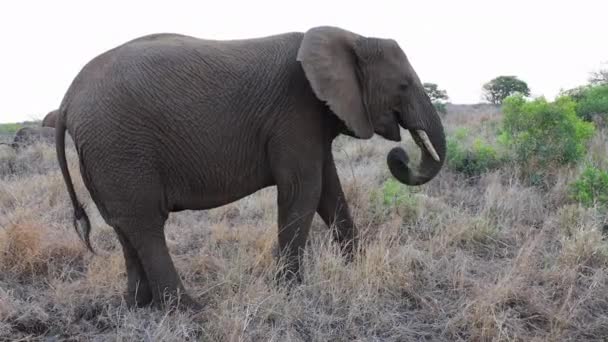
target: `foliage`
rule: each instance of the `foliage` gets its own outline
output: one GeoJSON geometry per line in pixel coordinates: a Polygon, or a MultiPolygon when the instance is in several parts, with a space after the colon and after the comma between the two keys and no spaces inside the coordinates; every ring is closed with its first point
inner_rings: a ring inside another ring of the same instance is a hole
{"type": "Polygon", "coordinates": [[[578,102],[579,101],[584,97],[584,93],[592,86],[587,84],[587,85],[578,86],[576,87],[564,90],[561,90],[559,96],[568,96],[572,98],[574,100],[578,102]]]}
{"type": "Polygon", "coordinates": [[[571,195],[573,199],[588,207],[598,204],[603,206],[608,204],[608,172],[592,166],[587,166],[575,182],[571,183],[571,195]]]}
{"type": "Polygon", "coordinates": [[[446,114],[447,112],[447,108],[445,103],[441,102],[433,102],[433,106],[435,107],[436,111],[442,114],[446,114]]]}
{"type": "Polygon", "coordinates": [[[582,120],[575,114],[576,103],[568,96],[560,97],[554,102],[547,102],[543,97],[532,101],[526,101],[521,94],[507,98],[504,104],[503,131],[499,140],[513,151],[519,164],[524,166],[524,171],[533,171],[529,175],[539,175],[538,171],[545,170],[554,166],[563,165],[577,162],[584,156],[586,144],[593,135],[595,129],[593,124],[582,120]]]}
{"type": "Polygon", "coordinates": [[[530,91],[528,85],[524,81],[520,80],[515,76],[499,76],[484,84],[482,89],[484,99],[494,104],[500,104],[509,96],[519,93],[525,96],[530,96],[530,91]]]}
{"type": "Polygon", "coordinates": [[[589,83],[595,85],[608,85],[608,68],[604,68],[591,73],[591,75],[589,79],[589,83]]]}
{"type": "Polygon", "coordinates": [[[8,123],[4,124],[0,124],[0,134],[13,134],[21,128],[24,127],[20,124],[14,123],[8,123]]]}
{"type": "Polygon", "coordinates": [[[371,211],[378,221],[385,217],[390,213],[397,213],[402,217],[404,221],[415,219],[418,215],[419,203],[418,199],[415,195],[416,189],[404,185],[393,178],[389,178],[385,181],[384,181],[381,188],[371,191],[371,211]]]}
{"type": "Polygon", "coordinates": [[[448,96],[446,91],[442,89],[439,89],[438,85],[433,83],[424,83],[423,85],[425,90],[429,97],[433,102],[436,101],[443,101],[448,100],[448,96]]]}
{"type": "Polygon", "coordinates": [[[409,191],[409,188],[396,180],[392,178],[388,178],[383,184],[382,189],[382,203],[386,206],[398,206],[412,202],[413,198],[409,191]]]}
{"type": "Polygon", "coordinates": [[[583,90],[578,98],[577,113],[580,117],[588,121],[592,120],[594,115],[608,116],[608,84],[598,86],[588,87],[583,90]]]}
{"type": "Polygon", "coordinates": [[[504,158],[495,147],[482,141],[480,138],[475,139],[472,144],[467,145],[465,140],[466,138],[466,129],[462,128],[456,131],[454,135],[447,138],[447,164],[450,169],[456,172],[462,173],[468,176],[475,176],[499,168],[503,162],[504,158]]]}
{"type": "Polygon", "coordinates": [[[437,84],[431,83],[424,83],[423,85],[425,90],[434,106],[438,112],[445,114],[446,112],[446,108],[445,103],[449,98],[446,90],[440,89],[437,84]]]}

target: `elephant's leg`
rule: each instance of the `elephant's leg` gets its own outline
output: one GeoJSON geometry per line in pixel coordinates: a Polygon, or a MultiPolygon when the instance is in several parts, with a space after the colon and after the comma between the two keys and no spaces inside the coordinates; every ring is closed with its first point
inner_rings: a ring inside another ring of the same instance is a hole
{"type": "Polygon", "coordinates": [[[131,244],[126,237],[120,230],[120,228],[115,228],[115,231],[122,246],[125,259],[125,263],[128,280],[127,292],[126,292],[125,297],[128,307],[141,307],[149,304],[153,298],[145,272],[135,248],[131,244]]]}
{"type": "Polygon", "coordinates": [[[186,292],[171,258],[166,242],[163,228],[164,221],[160,224],[145,225],[137,224],[133,225],[128,231],[128,239],[135,248],[145,272],[152,295],[154,303],[160,307],[170,306],[169,307],[181,306],[197,310],[202,308],[200,304],[193,300],[186,292]]]}
{"type": "Polygon", "coordinates": [[[314,214],[318,205],[321,189],[321,171],[319,166],[318,170],[311,168],[305,171],[289,172],[277,182],[278,194],[278,239],[281,258],[284,258],[284,267],[279,273],[279,277],[284,277],[288,280],[301,281],[300,268],[302,253],[304,249],[314,214]]]}
{"type": "Polygon", "coordinates": [[[330,227],[334,226],[333,231],[334,239],[340,244],[343,254],[351,261],[358,242],[357,229],[354,223],[347,203],[342,188],[331,152],[323,165],[323,183],[321,195],[317,211],[325,223],[330,227]]]}

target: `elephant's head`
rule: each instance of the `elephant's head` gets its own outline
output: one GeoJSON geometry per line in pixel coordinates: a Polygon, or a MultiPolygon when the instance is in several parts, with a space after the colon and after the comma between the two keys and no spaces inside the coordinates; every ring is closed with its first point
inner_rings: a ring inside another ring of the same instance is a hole
{"type": "Polygon", "coordinates": [[[388,140],[401,141],[400,126],[408,130],[416,143],[422,150],[421,164],[412,170],[408,165],[409,159],[404,150],[398,147],[392,149],[387,156],[388,166],[394,177],[404,184],[413,185],[421,185],[435,177],[442,167],[446,153],[445,135],[440,118],[424,89],[422,83],[402,50],[395,40],[366,37],[335,27],[317,27],[305,32],[297,57],[316,96],[328,104],[329,108],[342,120],[352,135],[365,139],[372,137],[375,132],[388,140]]]}

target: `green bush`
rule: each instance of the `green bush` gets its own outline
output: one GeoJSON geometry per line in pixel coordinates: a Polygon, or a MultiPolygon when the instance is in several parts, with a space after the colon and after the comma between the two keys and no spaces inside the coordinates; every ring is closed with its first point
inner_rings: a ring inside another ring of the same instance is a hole
{"type": "Polygon", "coordinates": [[[433,104],[434,108],[435,106],[436,111],[442,114],[447,114],[447,108],[445,103],[437,101],[433,102],[433,104]]]}
{"type": "Polygon", "coordinates": [[[0,134],[13,134],[21,128],[23,127],[22,125],[15,123],[8,123],[4,124],[0,124],[0,134]]]}
{"type": "Polygon", "coordinates": [[[480,138],[476,138],[470,145],[466,143],[467,130],[463,128],[459,128],[453,135],[447,138],[447,164],[450,169],[456,172],[462,173],[468,176],[476,176],[481,174],[498,168],[502,165],[504,158],[495,147],[487,143],[483,142],[480,138]]]}
{"type": "Polygon", "coordinates": [[[397,213],[402,216],[406,220],[413,220],[418,216],[419,204],[418,198],[415,195],[416,189],[402,184],[393,178],[389,178],[381,185],[383,186],[379,189],[372,190],[371,195],[372,212],[380,221],[385,220],[387,214],[391,212],[397,213]]]}
{"type": "Polygon", "coordinates": [[[587,166],[575,182],[571,183],[571,194],[573,199],[587,207],[591,206],[595,204],[604,205],[608,204],[608,172],[592,166],[587,166]]]}
{"type": "Polygon", "coordinates": [[[412,204],[415,200],[410,192],[408,187],[402,184],[394,179],[390,178],[385,181],[382,187],[382,204],[388,207],[391,206],[400,206],[404,204],[412,204]]]}
{"type": "Polygon", "coordinates": [[[543,174],[543,171],[555,166],[563,165],[577,162],[584,156],[587,143],[594,133],[595,128],[592,123],[581,120],[575,112],[576,104],[570,97],[565,96],[557,98],[555,102],[548,102],[543,98],[527,101],[520,95],[515,95],[506,99],[503,108],[503,131],[498,139],[514,152],[516,160],[530,176],[543,174]]]}
{"type": "Polygon", "coordinates": [[[588,87],[583,90],[578,98],[577,113],[580,117],[588,121],[592,120],[594,115],[608,116],[608,85],[599,85],[601,86],[588,87]]]}

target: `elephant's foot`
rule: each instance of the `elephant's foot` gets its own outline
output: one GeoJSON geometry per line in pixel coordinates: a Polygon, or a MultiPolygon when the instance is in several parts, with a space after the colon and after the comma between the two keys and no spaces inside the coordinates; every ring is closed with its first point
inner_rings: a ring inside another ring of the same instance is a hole
{"type": "Polygon", "coordinates": [[[189,295],[182,291],[176,292],[169,292],[165,291],[163,296],[159,296],[153,300],[156,307],[163,310],[176,311],[174,310],[185,311],[190,311],[199,312],[203,310],[204,306],[196,301],[189,295]]]}
{"type": "Polygon", "coordinates": [[[355,256],[358,251],[358,241],[356,240],[349,240],[347,241],[340,241],[339,244],[341,251],[342,257],[344,258],[347,263],[351,263],[355,258],[355,256]]]}
{"type": "Polygon", "coordinates": [[[187,294],[183,294],[180,298],[178,305],[177,303],[177,308],[181,310],[187,310],[191,311],[198,312],[202,311],[204,308],[204,306],[198,302],[188,295],[187,294]]]}
{"type": "MultiPolygon", "coordinates": [[[[290,261],[286,260],[285,264],[280,267],[275,274],[275,284],[278,286],[287,288],[289,293],[293,287],[300,285],[303,281],[299,262],[294,260],[290,261]]],[[[279,265],[282,259],[278,257],[279,265]]]]}
{"type": "MultiPolygon", "coordinates": [[[[275,282],[279,283],[284,282],[292,282],[294,281],[301,282],[301,277],[299,276],[299,272],[298,267],[294,267],[288,263],[276,271],[274,278],[275,282]]],[[[272,247],[271,252],[272,256],[276,259],[278,265],[282,260],[287,258],[281,256],[279,249],[279,246],[277,242],[275,242],[272,247]]]]}
{"type": "Polygon", "coordinates": [[[140,308],[148,306],[153,301],[153,297],[151,292],[148,286],[142,286],[135,291],[131,290],[127,291],[123,296],[128,308],[140,308]]]}

